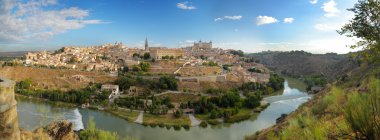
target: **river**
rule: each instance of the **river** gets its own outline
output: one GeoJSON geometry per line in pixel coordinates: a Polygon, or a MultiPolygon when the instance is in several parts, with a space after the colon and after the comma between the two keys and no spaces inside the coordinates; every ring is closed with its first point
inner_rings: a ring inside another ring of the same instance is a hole
{"type": "Polygon", "coordinates": [[[128,122],[125,120],[106,112],[71,107],[59,105],[45,101],[30,99],[22,99],[18,98],[18,103],[17,107],[19,118],[19,126],[28,130],[32,130],[40,126],[45,125],[54,120],[66,119],[74,123],[76,129],[80,129],[87,125],[90,116],[93,116],[97,128],[118,133],[122,137],[128,136],[136,138],[140,140],[195,140],[233,140],[244,139],[245,136],[250,135],[259,130],[267,128],[275,124],[277,118],[281,116],[281,114],[287,114],[298,108],[298,106],[307,101],[310,97],[305,91],[306,86],[301,82],[295,79],[287,78],[284,84],[285,88],[277,95],[263,98],[271,104],[255,118],[237,123],[220,125],[206,128],[196,127],[192,127],[188,130],[181,129],[180,131],[175,131],[173,128],[169,130],[157,127],[156,128],[146,127],[142,125],[128,122]]]}

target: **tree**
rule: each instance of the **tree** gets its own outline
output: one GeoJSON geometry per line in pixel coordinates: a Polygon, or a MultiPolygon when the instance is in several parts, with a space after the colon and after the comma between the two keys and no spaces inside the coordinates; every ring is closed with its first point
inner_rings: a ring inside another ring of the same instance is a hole
{"type": "Polygon", "coordinates": [[[134,52],[133,57],[139,58],[140,56],[140,54],[136,53],[135,54],[134,52]]]}
{"type": "Polygon", "coordinates": [[[143,58],[146,60],[151,58],[151,57],[150,53],[146,52],[148,53],[144,53],[143,58]]]}
{"type": "Polygon", "coordinates": [[[151,67],[150,63],[146,62],[141,62],[139,65],[142,71],[147,72],[150,68],[151,67]]]}
{"type": "Polygon", "coordinates": [[[128,66],[124,66],[122,71],[125,72],[123,73],[129,72],[129,67],[128,66]]]}
{"type": "Polygon", "coordinates": [[[241,56],[239,57],[243,57],[244,56],[244,52],[240,50],[235,51],[237,50],[234,50],[230,51],[231,54],[241,56]]]}
{"type": "Polygon", "coordinates": [[[351,46],[351,48],[363,48],[362,56],[368,61],[371,62],[380,61],[380,4],[380,0],[359,0],[359,2],[355,4],[353,8],[347,10],[355,13],[355,18],[351,19],[349,23],[343,26],[338,32],[339,34],[344,35],[348,37],[355,37],[361,39],[356,45],[351,46]]]}

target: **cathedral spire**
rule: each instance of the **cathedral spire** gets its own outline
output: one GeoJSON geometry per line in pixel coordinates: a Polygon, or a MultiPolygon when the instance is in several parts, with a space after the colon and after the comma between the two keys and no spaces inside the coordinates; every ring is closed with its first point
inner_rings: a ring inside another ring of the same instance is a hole
{"type": "Polygon", "coordinates": [[[148,40],[146,36],[145,43],[145,51],[149,51],[148,40]]]}

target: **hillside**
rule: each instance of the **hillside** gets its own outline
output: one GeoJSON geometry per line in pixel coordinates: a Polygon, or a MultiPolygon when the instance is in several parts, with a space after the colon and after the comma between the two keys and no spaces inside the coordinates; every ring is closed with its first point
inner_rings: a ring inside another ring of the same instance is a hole
{"type": "Polygon", "coordinates": [[[86,86],[91,82],[98,83],[103,83],[115,81],[115,77],[112,77],[105,73],[99,72],[92,72],[80,71],[65,69],[53,69],[41,68],[31,67],[17,66],[11,67],[5,66],[7,67],[0,67],[0,77],[4,77],[9,78],[15,81],[19,81],[28,79],[32,81],[32,85],[37,88],[48,89],[73,89],[82,88],[86,86]]]}
{"type": "Polygon", "coordinates": [[[380,105],[380,64],[376,65],[363,65],[352,70],[333,84],[314,96],[310,101],[301,106],[294,112],[290,114],[281,122],[274,126],[246,138],[247,139],[257,139],[261,140],[272,139],[293,139],[297,137],[301,139],[380,139],[380,110],[379,112],[380,105]]]}
{"type": "Polygon", "coordinates": [[[280,72],[283,74],[297,77],[309,75],[323,75],[330,82],[352,69],[358,66],[357,62],[352,58],[350,54],[337,54],[333,53],[323,54],[312,54],[307,52],[301,51],[291,51],[289,52],[264,52],[260,53],[248,54],[250,56],[258,60],[269,68],[276,71],[280,72]]]}

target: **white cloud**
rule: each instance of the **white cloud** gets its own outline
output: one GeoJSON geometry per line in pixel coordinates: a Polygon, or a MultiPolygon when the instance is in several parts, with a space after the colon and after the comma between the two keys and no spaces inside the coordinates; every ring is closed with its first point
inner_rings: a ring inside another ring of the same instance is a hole
{"type": "Polygon", "coordinates": [[[310,0],[310,3],[313,4],[317,4],[318,2],[318,0],[310,0]]]}
{"type": "Polygon", "coordinates": [[[326,23],[319,23],[321,24],[317,24],[313,27],[316,29],[320,31],[324,31],[326,32],[331,31],[335,31],[341,28],[342,26],[341,24],[337,24],[331,23],[332,24],[326,23]]]}
{"type": "Polygon", "coordinates": [[[224,20],[224,18],[217,17],[219,18],[215,18],[214,21],[216,22],[224,20]]]}
{"type": "Polygon", "coordinates": [[[267,16],[258,16],[256,19],[256,25],[261,26],[261,25],[270,24],[278,22],[278,20],[276,18],[267,16]]]}
{"type": "Polygon", "coordinates": [[[61,9],[53,8],[49,8],[55,6],[59,7],[56,0],[37,0],[25,2],[14,0],[2,0],[0,3],[0,42],[4,42],[21,41],[28,39],[47,39],[52,37],[55,35],[67,32],[69,30],[82,28],[89,24],[97,24],[104,23],[100,20],[87,20],[83,19],[89,15],[89,11],[73,7],[61,9]]]}
{"type": "Polygon", "coordinates": [[[187,1],[183,2],[177,3],[177,8],[185,10],[192,10],[196,9],[196,7],[191,5],[187,5],[190,3],[187,1]]]}
{"type": "Polygon", "coordinates": [[[294,18],[285,18],[284,21],[284,23],[293,23],[294,22],[294,18]]]}
{"type": "Polygon", "coordinates": [[[240,20],[244,17],[240,15],[236,15],[234,16],[227,16],[215,18],[214,21],[217,21],[215,22],[220,21],[227,19],[225,20],[240,20]]]}
{"type": "Polygon", "coordinates": [[[337,7],[336,9],[337,4],[334,0],[330,0],[330,1],[324,3],[322,7],[322,8],[324,11],[325,12],[326,12],[324,16],[327,17],[334,17],[338,15],[336,14],[340,13],[340,11],[337,7]]]}

